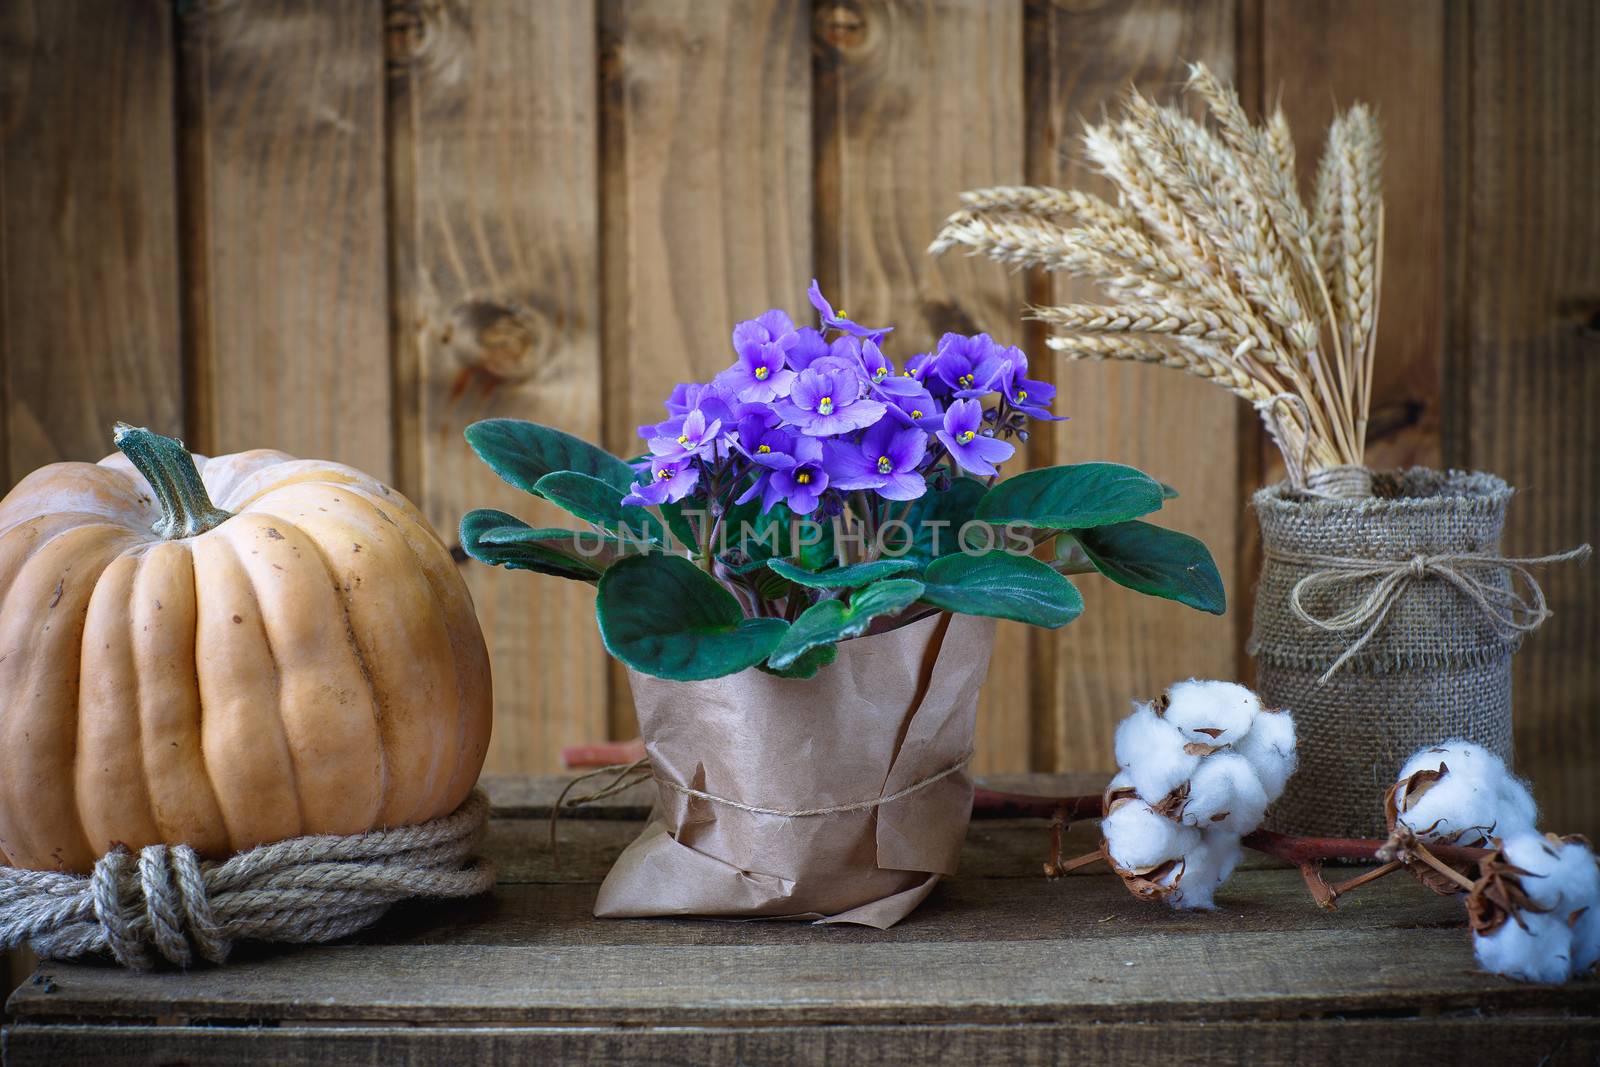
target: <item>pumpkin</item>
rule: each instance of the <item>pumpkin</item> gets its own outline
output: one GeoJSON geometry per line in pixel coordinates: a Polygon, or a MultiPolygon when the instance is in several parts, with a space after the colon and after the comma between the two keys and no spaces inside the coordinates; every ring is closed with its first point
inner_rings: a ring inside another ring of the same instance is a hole
{"type": "Polygon", "coordinates": [[[57,463],[30,473],[0,503],[0,858],[13,866],[83,872],[116,844],[186,843],[208,858],[307,833],[348,834],[442,817],[463,802],[479,775],[490,732],[491,690],[487,651],[466,587],[448,550],[414,506],[374,478],[342,465],[262,449],[208,459],[146,429],[118,425],[117,453],[98,463],[57,463]]]}

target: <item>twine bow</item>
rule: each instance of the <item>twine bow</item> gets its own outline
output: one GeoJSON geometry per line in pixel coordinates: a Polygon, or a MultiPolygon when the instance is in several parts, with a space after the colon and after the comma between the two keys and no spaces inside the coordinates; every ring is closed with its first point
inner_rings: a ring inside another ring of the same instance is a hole
{"type": "Polygon", "coordinates": [[[413,897],[464,897],[487,891],[494,883],[494,867],[482,859],[462,869],[481,836],[489,813],[488,798],[476,790],[456,812],[428,823],[347,836],[307,836],[259,846],[219,863],[204,861],[188,846],[150,845],[135,854],[120,845],[99,859],[90,876],[0,867],[0,949],[30,942],[43,958],[69,958],[107,950],[125,967],[142,971],[153,966],[152,949],[173,965],[188,966],[197,955],[216,964],[225,961],[235,940],[248,939],[301,943],[328,941],[354,932],[377,920],[394,902],[413,897]]]}
{"type": "Polygon", "coordinates": [[[1268,552],[1270,559],[1315,568],[1293,586],[1289,599],[1291,610],[1303,623],[1332,633],[1366,629],[1334,662],[1318,681],[1325,683],[1375,636],[1406,589],[1413,583],[1434,578],[1448,582],[1478,607],[1498,635],[1506,640],[1532,632],[1550,616],[1544,592],[1527,567],[1588,558],[1592,548],[1586,544],[1570,551],[1541,557],[1513,558],[1477,553],[1418,554],[1408,559],[1378,560],[1311,554],[1268,552]],[[1304,605],[1307,594],[1367,582],[1374,581],[1362,600],[1330,615],[1318,616],[1304,605]],[[1500,588],[1473,572],[1505,571],[1511,578],[1508,588],[1500,588]],[[1519,579],[1525,587],[1526,595],[1516,590],[1519,579]]]}

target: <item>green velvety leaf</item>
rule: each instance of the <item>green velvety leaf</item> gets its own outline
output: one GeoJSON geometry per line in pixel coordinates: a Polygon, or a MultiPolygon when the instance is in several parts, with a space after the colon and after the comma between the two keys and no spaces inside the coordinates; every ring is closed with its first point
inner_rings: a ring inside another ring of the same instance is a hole
{"type": "Polygon", "coordinates": [[[527,421],[500,418],[479,421],[467,427],[463,435],[471,447],[503,480],[524,491],[532,492],[540,479],[555,471],[573,471],[594,477],[625,493],[637,478],[633,469],[616,457],[580,439],[556,429],[527,421]]]}
{"type": "Polygon", "coordinates": [[[664,541],[664,532],[660,522],[647,509],[623,504],[624,491],[594,477],[571,471],[556,471],[541,477],[534,487],[534,492],[578,517],[611,530],[629,531],[638,536],[660,542],[664,541]]]}
{"type": "Polygon", "coordinates": [[[605,648],[620,661],[643,673],[671,680],[699,680],[731,674],[759,664],[778,646],[789,626],[780,619],[745,619],[738,602],[728,591],[684,557],[656,554],[628,557],[611,566],[600,579],[596,608],[605,648]]]}
{"type": "Polygon", "coordinates": [[[1026,472],[1002,481],[989,490],[976,509],[978,517],[995,524],[1009,523],[1044,529],[1080,529],[1125,521],[1160,509],[1163,501],[1162,484],[1133,468],[1113,463],[1085,463],[1045,468],[1026,472]]]}
{"type": "Polygon", "coordinates": [[[1212,614],[1223,614],[1226,606],[1225,589],[1211,555],[1203,543],[1191,536],[1137,520],[1070,532],[1089,560],[1106,578],[1139,592],[1169,599],[1212,614]]]}
{"type": "Polygon", "coordinates": [[[996,550],[977,555],[950,555],[938,559],[927,568],[924,579],[926,587],[922,600],[947,611],[1015,620],[1051,629],[1070,623],[1083,611],[1083,602],[1076,588],[1063,576],[1037,559],[996,550]]]}
{"type": "Polygon", "coordinates": [[[1163,500],[1170,500],[1179,498],[1179,491],[1174,487],[1166,483],[1160,483],[1163,500]]]}
{"type": "Polygon", "coordinates": [[[623,545],[616,539],[600,533],[535,528],[506,513],[480,508],[465,515],[460,526],[460,535],[463,548],[469,556],[487,564],[533,571],[581,581],[596,581],[604,570],[619,556],[623,545]]]}
{"type": "MultiPolygon", "coordinates": [[[[665,521],[667,527],[676,543],[671,547],[689,549],[697,552],[700,547],[698,535],[688,515],[685,514],[685,501],[665,503],[657,507],[665,521]]],[[[704,502],[695,501],[697,507],[704,508],[704,502]]]]}
{"type": "Polygon", "coordinates": [[[768,563],[772,571],[793,582],[811,588],[826,589],[855,588],[917,568],[916,561],[906,558],[876,560],[818,571],[809,571],[785,560],[775,559],[768,563]]]}
{"type": "Polygon", "coordinates": [[[959,551],[959,537],[961,528],[975,517],[978,504],[989,488],[981,481],[963,476],[954,479],[947,490],[939,493],[931,489],[913,503],[904,520],[912,536],[908,546],[899,528],[891,525],[884,535],[884,556],[891,558],[906,558],[924,564],[939,556],[959,551]]]}
{"type": "Polygon", "coordinates": [[[910,579],[887,579],[861,588],[853,594],[848,605],[839,600],[824,600],[812,606],[800,615],[768,658],[768,664],[778,672],[788,668],[808,652],[864,633],[876,617],[899,612],[918,600],[923,591],[923,583],[910,579]]]}
{"type": "Polygon", "coordinates": [[[838,649],[836,644],[826,644],[812,648],[800,656],[784,669],[776,669],[765,663],[759,666],[762,671],[779,677],[801,679],[813,677],[823,667],[833,662],[837,657],[838,649]]]}

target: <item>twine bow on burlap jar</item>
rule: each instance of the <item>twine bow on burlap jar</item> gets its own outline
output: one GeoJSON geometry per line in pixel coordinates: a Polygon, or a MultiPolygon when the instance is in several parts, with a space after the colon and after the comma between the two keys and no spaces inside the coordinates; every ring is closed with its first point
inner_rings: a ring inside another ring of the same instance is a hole
{"type": "Polygon", "coordinates": [[[1259,691],[1267,705],[1294,709],[1302,763],[1268,822],[1278,831],[1339,836],[1383,836],[1381,791],[1407,756],[1418,748],[1454,737],[1477,742],[1511,762],[1512,748],[1511,658],[1523,638],[1551,615],[1530,566],[1585,558],[1589,547],[1540,558],[1505,557],[1499,548],[1511,488],[1493,475],[1416,469],[1394,473],[1362,472],[1374,496],[1298,490],[1284,484],[1260,490],[1253,499],[1262,528],[1264,559],[1249,649],[1257,664],[1259,691]]]}
{"type": "Polygon", "coordinates": [[[0,949],[29,943],[41,957],[61,959],[107,952],[127,968],[146,971],[160,958],[183,967],[201,959],[221,964],[238,940],[315,944],[346,936],[376,922],[392,904],[414,897],[459,898],[486,892],[495,884],[493,865],[470,857],[484,831],[489,812],[488,798],[476,790],[456,812],[431,822],[346,836],[304,836],[258,846],[220,862],[204,861],[189,846],[150,845],[134,853],[121,846],[100,857],[89,876],[0,867],[0,949]]]}

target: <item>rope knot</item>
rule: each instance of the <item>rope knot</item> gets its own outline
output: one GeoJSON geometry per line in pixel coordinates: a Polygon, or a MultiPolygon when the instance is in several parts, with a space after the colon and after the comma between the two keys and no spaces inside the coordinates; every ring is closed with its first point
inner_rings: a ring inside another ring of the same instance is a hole
{"type": "Polygon", "coordinates": [[[200,958],[219,964],[226,959],[236,939],[310,943],[340,938],[373,923],[395,902],[412,897],[466,897],[487,891],[494,883],[493,865],[470,859],[490,814],[486,796],[476,790],[454,813],[420,825],[381,829],[351,836],[305,836],[257,846],[221,862],[202,861],[189,845],[148,845],[136,854],[118,843],[96,862],[90,876],[0,867],[0,949],[30,941],[40,956],[60,959],[108,950],[124,966],[137,970],[150,969],[156,955],[182,968],[200,958]]]}
{"type": "Polygon", "coordinates": [[[1305,624],[1331,633],[1366,629],[1334,662],[1318,680],[1324,684],[1375,636],[1411,583],[1432,579],[1446,581],[1479,610],[1498,636],[1509,641],[1536,630],[1551,614],[1543,590],[1528,567],[1588,558],[1592,549],[1586,544],[1567,552],[1532,558],[1511,558],[1482,553],[1417,554],[1408,559],[1373,559],[1267,551],[1267,559],[1309,569],[1294,585],[1289,597],[1291,611],[1305,624]],[[1305,606],[1308,593],[1360,586],[1369,582],[1365,595],[1343,608],[1321,616],[1305,606]],[[1504,587],[1495,581],[1499,573],[1506,576],[1504,587]]]}

